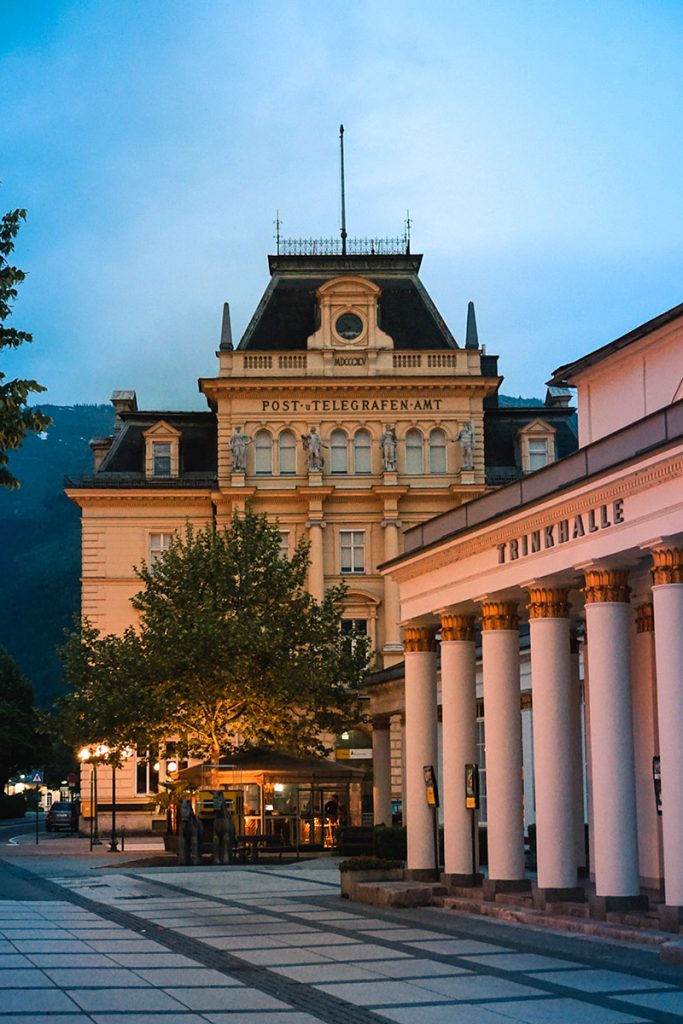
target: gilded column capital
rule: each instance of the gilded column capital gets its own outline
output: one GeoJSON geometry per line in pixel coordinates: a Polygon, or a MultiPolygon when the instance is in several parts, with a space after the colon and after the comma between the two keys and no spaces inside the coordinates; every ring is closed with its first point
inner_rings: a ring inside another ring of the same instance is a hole
{"type": "Polygon", "coordinates": [[[625,570],[615,569],[597,569],[585,571],[585,586],[583,590],[586,604],[611,602],[624,603],[629,602],[630,588],[627,582],[629,573],[625,570]]]}
{"type": "Polygon", "coordinates": [[[568,618],[570,613],[570,607],[567,588],[531,587],[529,591],[529,602],[527,606],[530,619],[555,618],[568,618]]]}
{"type": "Polygon", "coordinates": [[[404,647],[405,653],[428,652],[432,652],[436,650],[435,633],[434,627],[406,627],[404,631],[404,647]]]}
{"type": "Polygon", "coordinates": [[[653,566],[651,573],[653,585],[670,584],[683,584],[683,547],[663,546],[651,551],[653,566]]]}
{"type": "Polygon", "coordinates": [[[442,642],[455,641],[474,641],[475,637],[475,616],[470,614],[445,614],[441,616],[441,638],[442,642]]]}
{"type": "Polygon", "coordinates": [[[485,601],[480,604],[482,626],[482,630],[517,630],[519,625],[518,604],[514,601],[485,601]]]}
{"type": "Polygon", "coordinates": [[[652,602],[640,604],[636,608],[636,630],[638,634],[650,632],[654,632],[654,608],[652,602]]]}

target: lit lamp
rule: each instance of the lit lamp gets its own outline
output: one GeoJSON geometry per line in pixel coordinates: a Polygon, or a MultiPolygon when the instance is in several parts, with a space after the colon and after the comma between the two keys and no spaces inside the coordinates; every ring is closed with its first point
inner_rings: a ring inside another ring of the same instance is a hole
{"type": "Polygon", "coordinates": [[[93,750],[86,746],[80,750],[78,756],[83,764],[90,763],[91,767],[90,790],[90,802],[91,806],[90,827],[90,852],[95,845],[101,845],[101,841],[99,837],[99,832],[97,806],[97,766],[93,750]]]}

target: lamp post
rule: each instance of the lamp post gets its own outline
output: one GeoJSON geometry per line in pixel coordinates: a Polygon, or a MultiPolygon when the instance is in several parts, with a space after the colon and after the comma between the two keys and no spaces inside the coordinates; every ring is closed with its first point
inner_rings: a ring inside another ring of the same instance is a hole
{"type": "Polygon", "coordinates": [[[82,763],[90,763],[91,767],[91,818],[90,841],[90,850],[92,851],[93,846],[102,845],[99,835],[98,806],[97,779],[97,766],[98,760],[110,749],[102,744],[94,748],[87,746],[82,748],[78,756],[82,763]]]}
{"type": "Polygon", "coordinates": [[[121,764],[131,756],[133,752],[130,748],[126,747],[119,751],[112,751],[109,758],[112,771],[112,811],[111,838],[109,848],[110,852],[118,852],[118,838],[116,828],[116,773],[121,764]]]}

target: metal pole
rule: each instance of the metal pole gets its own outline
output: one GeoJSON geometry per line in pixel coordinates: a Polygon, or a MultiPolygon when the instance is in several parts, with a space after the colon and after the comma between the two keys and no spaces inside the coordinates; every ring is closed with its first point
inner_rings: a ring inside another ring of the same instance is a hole
{"type": "Polygon", "coordinates": [[[344,150],[344,127],[342,123],[340,126],[340,146],[341,168],[341,227],[342,255],[346,255],[346,242],[347,238],[346,223],[345,194],[344,150]]]}
{"type": "Polygon", "coordinates": [[[116,764],[115,761],[112,765],[112,816],[111,833],[110,852],[116,852],[118,848],[116,829],[116,764]]]}
{"type": "Polygon", "coordinates": [[[93,845],[102,845],[99,835],[98,804],[97,779],[97,764],[93,762],[94,794],[94,806],[93,810],[94,816],[94,820],[93,845]]]}
{"type": "Polygon", "coordinates": [[[439,846],[438,814],[438,806],[433,806],[433,818],[434,826],[433,824],[434,846],[435,869],[438,873],[440,867],[439,846]]]}
{"type": "Polygon", "coordinates": [[[92,852],[93,846],[94,811],[94,766],[91,765],[90,796],[90,852],[92,852]]]}
{"type": "Polygon", "coordinates": [[[38,808],[39,790],[40,792],[39,786],[36,786],[36,792],[35,815],[35,844],[38,845],[39,843],[39,812],[38,808]]]}

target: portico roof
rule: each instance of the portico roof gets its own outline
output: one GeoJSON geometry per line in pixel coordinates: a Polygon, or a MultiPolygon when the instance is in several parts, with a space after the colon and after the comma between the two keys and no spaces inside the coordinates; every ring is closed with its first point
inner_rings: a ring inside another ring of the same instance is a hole
{"type": "Polygon", "coordinates": [[[683,441],[683,399],[581,449],[573,454],[545,468],[411,528],[404,535],[404,553],[378,567],[384,574],[404,565],[428,551],[502,520],[508,515],[561,496],[565,491],[641,459],[645,453],[651,455],[683,441]]]}

